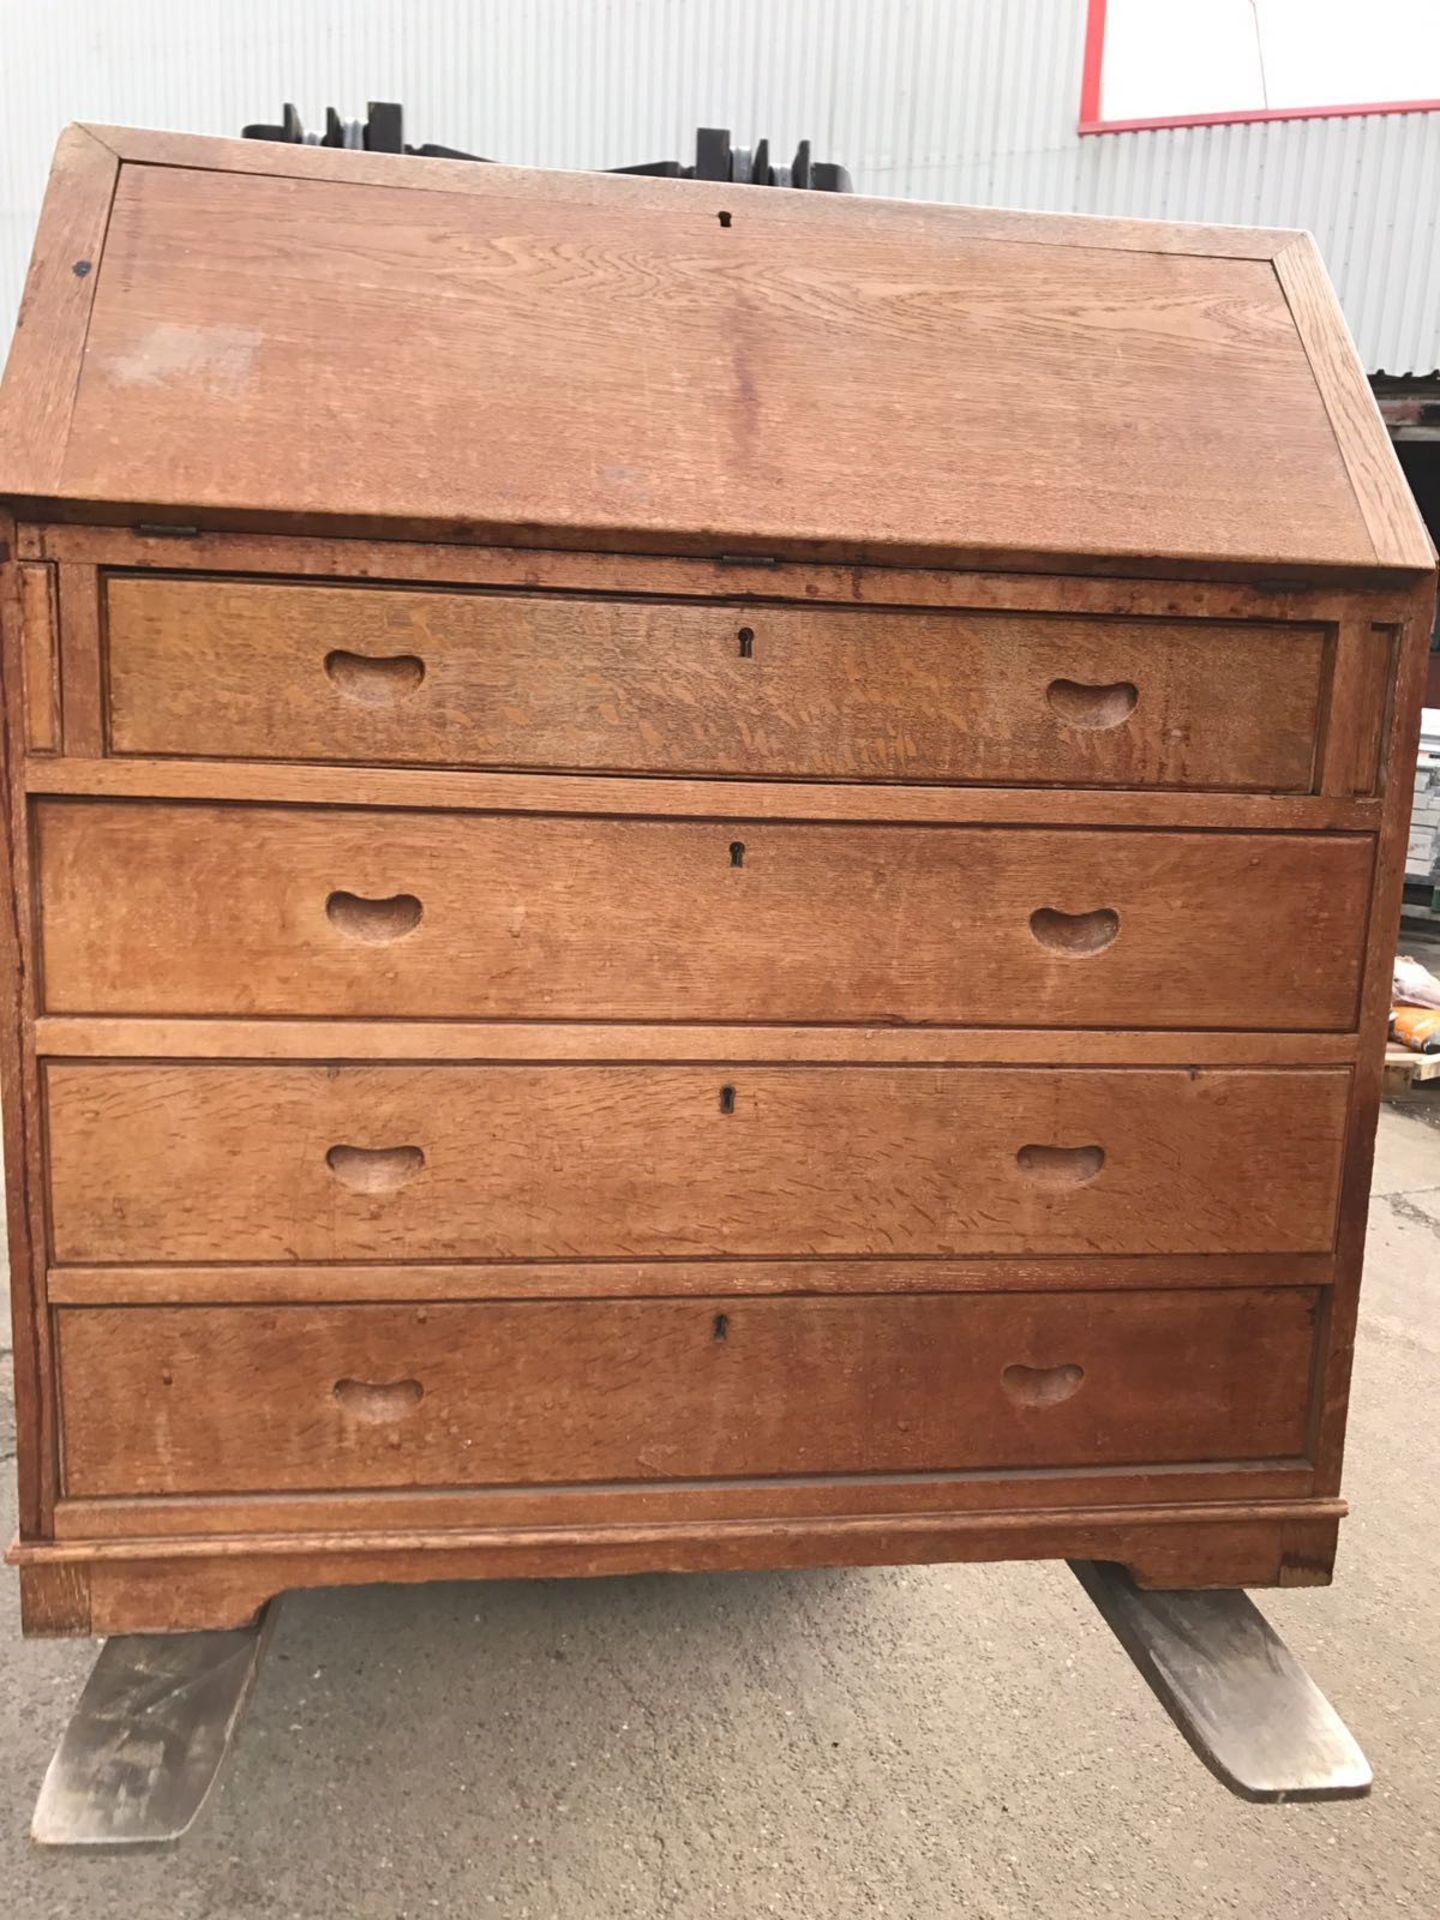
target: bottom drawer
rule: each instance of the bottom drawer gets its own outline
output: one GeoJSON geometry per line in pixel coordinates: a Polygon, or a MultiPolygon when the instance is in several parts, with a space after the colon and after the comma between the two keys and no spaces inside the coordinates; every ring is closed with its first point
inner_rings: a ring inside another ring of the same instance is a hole
{"type": "Polygon", "coordinates": [[[1300,1457],[1305,1448],[1317,1293],[1297,1288],[1118,1294],[1017,1294],[254,1307],[68,1308],[57,1313],[65,1484],[69,1496],[514,1484],[1120,1465],[1300,1457]]]}

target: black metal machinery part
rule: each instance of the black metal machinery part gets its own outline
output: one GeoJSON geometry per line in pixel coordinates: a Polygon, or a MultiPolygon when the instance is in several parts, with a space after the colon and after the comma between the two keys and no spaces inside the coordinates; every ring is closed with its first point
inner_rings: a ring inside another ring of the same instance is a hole
{"type": "MultiPolygon", "coordinates": [[[[810,140],[801,140],[789,166],[771,163],[769,141],[763,138],[754,149],[732,147],[729,129],[697,128],[696,160],[690,167],[676,161],[658,161],[605,170],[617,173],[848,193],[854,189],[846,167],[812,160],[810,140]]],[[[306,130],[294,105],[286,102],[280,124],[254,123],[243,128],[243,138],[280,143],[465,160],[488,164],[487,158],[431,143],[411,147],[404,142],[403,109],[398,103],[370,102],[365,120],[343,120],[333,107],[327,108],[324,133],[306,130]]]]}

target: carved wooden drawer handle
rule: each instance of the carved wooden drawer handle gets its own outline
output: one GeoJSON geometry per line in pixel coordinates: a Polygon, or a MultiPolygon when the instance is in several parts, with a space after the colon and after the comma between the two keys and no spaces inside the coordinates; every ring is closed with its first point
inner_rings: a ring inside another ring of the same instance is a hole
{"type": "Polygon", "coordinates": [[[338,649],[325,655],[324,668],[327,676],[343,697],[355,703],[378,707],[395,706],[412,696],[424,679],[426,669],[422,659],[416,655],[370,656],[338,649]]]}
{"type": "Polygon", "coordinates": [[[1052,908],[1044,908],[1034,911],[1030,918],[1030,930],[1036,941],[1050,951],[1071,956],[1083,956],[1099,953],[1113,943],[1120,930],[1120,916],[1114,909],[1104,908],[1073,914],[1052,908]]]}
{"type": "Polygon", "coordinates": [[[1020,1404],[1037,1406],[1054,1405],[1071,1397],[1079,1388],[1084,1378],[1084,1367],[1072,1363],[1053,1367],[1037,1368],[1018,1364],[1005,1367],[1002,1376],[1002,1385],[1011,1398],[1020,1404]]]}
{"type": "Polygon", "coordinates": [[[384,1193],[396,1191],[409,1183],[426,1165],[424,1150],[413,1145],[374,1149],[345,1144],[335,1144],[326,1153],[326,1164],[339,1181],[350,1190],[359,1193],[384,1193]]]}
{"type": "Polygon", "coordinates": [[[352,1378],[344,1378],[334,1383],[334,1397],[344,1410],[358,1421],[368,1424],[381,1424],[398,1420],[415,1409],[423,1397],[423,1388],[417,1380],[408,1378],[386,1383],[374,1383],[352,1378]]]}
{"type": "Polygon", "coordinates": [[[1035,1185],[1054,1189],[1063,1189],[1087,1184],[1099,1174],[1105,1162],[1105,1151],[1097,1145],[1070,1147],[1033,1144],[1021,1147],[1016,1156],[1017,1164],[1035,1185]]]}
{"type": "Polygon", "coordinates": [[[388,943],[404,937],[418,927],[423,914],[422,902],[414,894],[402,893],[387,897],[371,899],[346,891],[335,891],[328,896],[325,911],[330,923],[349,938],[373,944],[388,943]]]}
{"type": "Polygon", "coordinates": [[[1138,689],[1133,683],[1126,681],[1104,684],[1089,684],[1061,678],[1052,681],[1047,688],[1047,701],[1065,725],[1084,730],[1108,730],[1123,724],[1135,709],[1138,699],[1138,689]]]}

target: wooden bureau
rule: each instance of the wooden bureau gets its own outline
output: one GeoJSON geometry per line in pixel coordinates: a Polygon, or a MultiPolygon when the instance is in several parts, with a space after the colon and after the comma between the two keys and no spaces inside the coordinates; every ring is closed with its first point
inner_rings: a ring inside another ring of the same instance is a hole
{"type": "Polygon", "coordinates": [[[109,1633],[238,1624],[283,1588],[384,1580],[1065,1556],[1120,1562],[1151,1587],[1324,1583],[1335,1558],[1346,1394],[1434,559],[1305,236],[1011,214],[73,128],[61,142],[0,408],[8,833],[4,1111],[20,1418],[20,1578],[28,1631],[109,1633]]]}

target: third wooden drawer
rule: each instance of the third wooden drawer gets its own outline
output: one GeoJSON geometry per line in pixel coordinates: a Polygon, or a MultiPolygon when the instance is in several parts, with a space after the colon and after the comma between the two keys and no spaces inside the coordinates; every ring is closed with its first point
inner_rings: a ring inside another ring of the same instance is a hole
{"type": "Polygon", "coordinates": [[[1327,1252],[1333,1243],[1350,1077],[1347,1069],[1175,1069],[786,1066],[584,1066],[212,1065],[70,1061],[44,1068],[53,1258],[61,1264],[860,1257],[1327,1252]]]}
{"type": "Polygon", "coordinates": [[[1362,835],[905,826],[607,818],[54,799],[37,804],[44,1008],[69,1013],[977,1024],[1007,1026],[1347,1030],[1355,1024],[1373,843],[1362,835]]]}

